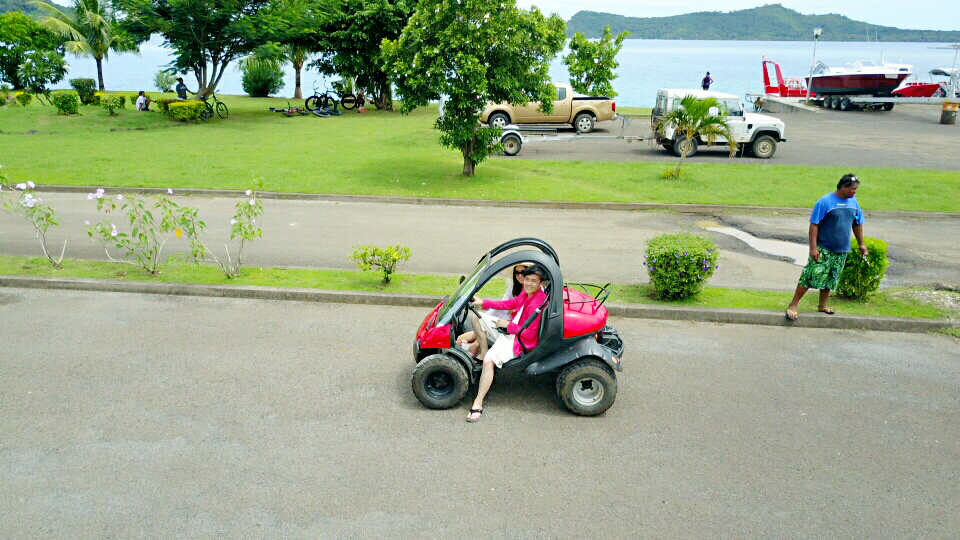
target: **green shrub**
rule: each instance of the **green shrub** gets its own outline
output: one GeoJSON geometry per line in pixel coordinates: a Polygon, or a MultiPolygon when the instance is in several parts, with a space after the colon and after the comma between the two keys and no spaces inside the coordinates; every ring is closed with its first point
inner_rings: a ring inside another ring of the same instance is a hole
{"type": "Polygon", "coordinates": [[[858,245],[854,237],[851,241],[852,248],[847,258],[836,292],[842,296],[863,301],[869,294],[878,290],[889,263],[887,256],[887,243],[875,238],[865,237],[865,242],[869,254],[865,257],[860,255],[858,245]]]}
{"type": "Polygon", "coordinates": [[[80,97],[78,92],[74,91],[64,90],[53,92],[50,99],[60,115],[75,115],[79,114],[80,97]]]}
{"type": "Polygon", "coordinates": [[[168,109],[169,114],[178,120],[182,121],[199,120],[205,108],[205,103],[197,100],[181,101],[169,102],[168,109]]]}
{"type": "Polygon", "coordinates": [[[161,111],[161,112],[169,114],[169,104],[174,103],[181,101],[177,99],[160,99],[152,103],[156,103],[161,111]]]}
{"type": "Polygon", "coordinates": [[[389,246],[385,248],[374,246],[357,246],[350,258],[357,261],[357,266],[364,271],[368,271],[375,267],[379,267],[383,273],[383,283],[390,283],[391,275],[395,272],[397,264],[401,260],[409,260],[411,255],[410,249],[402,246],[398,244],[397,246],[389,246]]]}
{"type": "Polygon", "coordinates": [[[13,100],[11,93],[11,89],[8,85],[4,84],[0,84],[0,107],[4,106],[13,100]]]}
{"type": "Polygon", "coordinates": [[[660,298],[670,300],[685,298],[699,293],[716,268],[718,255],[716,244],[711,240],[687,233],[658,235],[649,242],[644,259],[650,277],[650,281],[660,298]]]}
{"type": "Polygon", "coordinates": [[[24,107],[28,106],[31,102],[33,96],[29,92],[23,91],[15,94],[15,98],[18,104],[24,107]]]}
{"type": "Polygon", "coordinates": [[[176,81],[176,77],[170,72],[161,70],[156,73],[154,81],[156,89],[161,92],[169,92],[173,91],[174,84],[176,81]]]}
{"type": "Polygon", "coordinates": [[[96,89],[96,82],[94,79],[86,78],[76,78],[69,81],[71,85],[78,93],[80,102],[85,105],[92,104],[93,102],[96,89]]]}
{"type": "Polygon", "coordinates": [[[242,87],[244,91],[252,97],[266,97],[279,91],[284,85],[283,79],[284,73],[282,67],[278,64],[266,61],[246,61],[240,66],[243,73],[242,80],[242,87]]]}
{"type": "Polygon", "coordinates": [[[102,95],[100,99],[100,103],[103,108],[108,111],[111,116],[117,116],[117,110],[124,107],[124,97],[117,95],[102,95]]]}

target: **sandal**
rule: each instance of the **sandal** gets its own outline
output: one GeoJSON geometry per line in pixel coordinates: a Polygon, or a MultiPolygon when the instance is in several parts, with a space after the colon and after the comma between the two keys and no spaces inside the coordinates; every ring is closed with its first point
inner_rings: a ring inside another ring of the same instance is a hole
{"type": "Polygon", "coordinates": [[[822,308],[818,308],[818,311],[826,314],[831,315],[835,313],[835,310],[832,309],[828,307],[820,307],[822,308]]]}
{"type": "Polygon", "coordinates": [[[797,311],[789,310],[790,309],[786,310],[785,315],[787,320],[793,321],[797,320],[798,316],[798,312],[797,311]]]}
{"type": "Polygon", "coordinates": [[[484,410],[483,408],[479,409],[471,409],[466,420],[468,422],[475,422],[479,421],[482,417],[484,410]],[[477,414],[479,415],[475,418],[472,417],[473,414],[477,414]]]}

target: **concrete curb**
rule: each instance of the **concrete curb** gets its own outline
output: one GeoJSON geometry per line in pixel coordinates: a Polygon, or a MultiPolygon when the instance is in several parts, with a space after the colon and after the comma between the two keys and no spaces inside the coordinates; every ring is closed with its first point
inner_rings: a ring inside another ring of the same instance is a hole
{"type": "MultiPolygon", "coordinates": [[[[0,275],[0,287],[70,290],[232,298],[398,306],[432,308],[444,297],[437,295],[374,293],[351,291],[333,291],[312,289],[250,286],[235,286],[134,281],[101,280],[85,278],[61,278],[0,275]]],[[[802,313],[796,321],[787,321],[782,311],[678,307],[630,304],[607,304],[610,314],[619,317],[776,326],[918,333],[935,332],[956,326],[948,321],[897,317],[865,316],[834,314],[802,313]]]]}
{"type": "MultiPolygon", "coordinates": [[[[259,196],[264,199],[339,202],[450,206],[523,208],[542,209],[602,210],[613,211],[671,211],[681,213],[709,214],[720,213],[773,213],[793,215],[809,215],[810,208],[750,206],[700,204],[632,203],[600,202],[483,200],[450,198],[433,198],[389,196],[258,192],[259,196]]],[[[937,218],[960,219],[960,213],[935,212],[879,211],[864,211],[868,217],[901,218],[937,218]]],[[[173,190],[176,196],[196,196],[238,198],[245,195],[243,190],[178,189],[173,190]]],[[[96,187],[44,185],[37,191],[56,193],[90,193],[96,191],[96,187]]],[[[154,195],[167,195],[166,188],[118,187],[105,187],[108,191],[154,195]]]]}

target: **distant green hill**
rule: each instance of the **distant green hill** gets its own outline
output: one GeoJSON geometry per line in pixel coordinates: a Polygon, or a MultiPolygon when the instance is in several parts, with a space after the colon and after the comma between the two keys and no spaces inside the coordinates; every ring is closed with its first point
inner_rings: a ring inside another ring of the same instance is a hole
{"type": "MultiPolygon", "coordinates": [[[[27,15],[36,18],[39,12],[35,7],[31,5],[29,0],[0,0],[0,14],[9,12],[20,11],[24,12],[27,15]]],[[[43,0],[44,2],[52,4],[61,11],[68,13],[73,9],[58,5],[47,0],[43,0]]]]}
{"type": "Polygon", "coordinates": [[[614,35],[625,30],[630,31],[629,39],[727,40],[782,41],[809,41],[813,39],[813,28],[818,27],[823,29],[820,39],[827,41],[865,41],[868,30],[870,37],[889,42],[932,42],[941,43],[960,42],[960,31],[901,30],[897,28],[871,25],[834,14],[822,15],[804,15],[776,3],[751,9],[729,12],[701,12],[669,17],[643,18],[588,11],[579,11],[567,23],[567,36],[579,32],[589,38],[601,38],[605,26],[609,25],[614,35]]]}

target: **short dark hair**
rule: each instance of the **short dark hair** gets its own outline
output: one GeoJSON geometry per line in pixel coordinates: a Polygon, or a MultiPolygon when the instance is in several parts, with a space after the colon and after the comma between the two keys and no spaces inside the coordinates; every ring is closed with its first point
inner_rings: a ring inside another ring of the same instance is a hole
{"type": "Polygon", "coordinates": [[[535,274],[539,276],[542,281],[548,279],[546,269],[542,265],[538,264],[534,264],[526,269],[523,273],[524,276],[527,276],[535,274]]]}
{"type": "Polygon", "coordinates": [[[855,184],[859,184],[860,182],[858,178],[852,173],[848,173],[843,176],[840,180],[837,185],[837,189],[855,184]]]}

